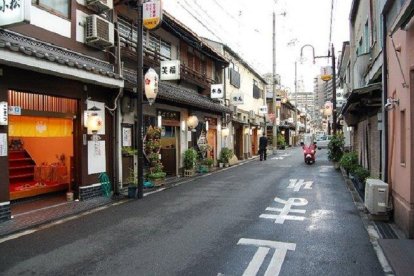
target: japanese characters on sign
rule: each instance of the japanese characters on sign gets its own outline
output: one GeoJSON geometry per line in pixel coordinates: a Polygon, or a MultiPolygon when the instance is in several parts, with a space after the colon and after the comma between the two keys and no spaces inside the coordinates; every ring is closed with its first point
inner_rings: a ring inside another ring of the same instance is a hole
{"type": "Polygon", "coordinates": [[[211,87],[211,98],[214,99],[218,99],[223,98],[224,94],[224,89],[223,84],[212,84],[211,87]]]}
{"type": "Polygon", "coordinates": [[[8,125],[8,103],[3,101],[4,102],[0,102],[0,125],[8,125]]]}
{"type": "Polygon", "coordinates": [[[161,61],[160,68],[160,79],[163,80],[179,80],[180,78],[180,60],[170,60],[166,61],[161,61]]]}
{"type": "Polygon", "coordinates": [[[260,106],[259,109],[259,114],[267,114],[268,113],[268,109],[267,105],[263,105],[265,106],[260,106]]]}
{"type": "Polygon", "coordinates": [[[143,25],[146,29],[151,30],[152,30],[160,26],[162,19],[162,5],[161,0],[150,0],[144,3],[143,4],[143,25]]]}
{"type": "Polygon", "coordinates": [[[30,23],[30,14],[31,0],[2,0],[0,3],[0,26],[7,26],[22,23],[30,23]]]}
{"type": "Polygon", "coordinates": [[[231,97],[231,104],[236,105],[240,105],[244,104],[244,97],[243,93],[237,92],[235,93],[233,93],[231,97]]]}

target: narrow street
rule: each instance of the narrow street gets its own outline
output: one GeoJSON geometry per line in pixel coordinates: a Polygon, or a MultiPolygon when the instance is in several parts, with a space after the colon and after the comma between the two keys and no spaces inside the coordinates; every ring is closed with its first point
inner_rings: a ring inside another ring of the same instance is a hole
{"type": "Polygon", "coordinates": [[[316,164],[309,166],[304,163],[301,148],[294,148],[270,157],[264,163],[257,160],[209,175],[197,180],[189,181],[174,188],[150,195],[141,200],[132,201],[35,232],[0,244],[1,263],[0,275],[205,275],[279,275],[321,275],[383,275],[383,271],[370,242],[369,237],[342,177],[327,159],[325,150],[318,151],[316,164]]]}

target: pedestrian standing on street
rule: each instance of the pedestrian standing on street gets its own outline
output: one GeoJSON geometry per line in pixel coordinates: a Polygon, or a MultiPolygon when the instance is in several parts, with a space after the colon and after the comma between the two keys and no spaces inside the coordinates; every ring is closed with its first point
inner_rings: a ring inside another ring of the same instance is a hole
{"type": "Polygon", "coordinates": [[[259,140],[259,149],[260,161],[266,160],[267,156],[267,146],[268,140],[264,132],[263,135],[259,140]]]}

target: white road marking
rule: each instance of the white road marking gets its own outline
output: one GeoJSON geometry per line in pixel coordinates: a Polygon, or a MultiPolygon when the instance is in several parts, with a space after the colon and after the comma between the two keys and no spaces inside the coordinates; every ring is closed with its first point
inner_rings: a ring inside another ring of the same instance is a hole
{"type": "Polygon", "coordinates": [[[282,224],[287,220],[292,220],[301,221],[305,220],[303,216],[293,216],[288,214],[291,213],[296,213],[305,214],[307,210],[299,209],[292,209],[292,206],[304,206],[308,204],[307,200],[303,198],[290,198],[286,201],[276,197],[274,200],[275,202],[280,203],[286,205],[282,208],[276,208],[270,207],[266,208],[266,211],[277,212],[281,212],[278,214],[262,214],[259,216],[260,218],[269,219],[275,220],[275,223],[282,224]]]}
{"type": "Polygon", "coordinates": [[[256,275],[263,264],[265,258],[271,249],[274,249],[275,251],[267,268],[264,276],[279,275],[282,266],[288,250],[295,251],[297,245],[293,243],[286,243],[274,241],[250,239],[243,238],[239,240],[238,245],[250,245],[258,247],[258,249],[255,254],[253,258],[244,272],[243,275],[248,276],[256,275]]]}
{"type": "Polygon", "coordinates": [[[297,192],[304,186],[304,189],[312,189],[313,181],[305,181],[302,179],[296,180],[298,179],[289,179],[290,182],[287,188],[289,189],[293,189],[296,193],[297,192]]]}

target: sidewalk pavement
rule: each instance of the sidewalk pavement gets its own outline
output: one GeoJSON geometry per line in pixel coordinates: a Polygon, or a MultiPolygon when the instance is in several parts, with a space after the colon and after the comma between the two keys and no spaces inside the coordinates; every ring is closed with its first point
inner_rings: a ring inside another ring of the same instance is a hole
{"type": "Polygon", "coordinates": [[[394,275],[399,276],[414,275],[414,266],[412,265],[414,262],[414,240],[407,239],[405,236],[392,221],[387,221],[375,220],[368,212],[364,205],[364,200],[363,196],[354,185],[344,172],[342,172],[344,178],[353,197],[355,204],[359,210],[362,219],[370,237],[373,246],[382,265],[386,275],[394,275]]]}
{"type": "MultiPolygon", "coordinates": [[[[66,219],[88,212],[92,212],[96,210],[129,201],[134,199],[129,199],[126,195],[122,194],[111,198],[101,197],[83,201],[69,201],[22,213],[12,216],[12,219],[8,221],[0,223],[0,240],[10,235],[19,233],[43,226],[56,221],[66,219]]],[[[258,156],[254,156],[254,157],[244,160],[239,161],[236,165],[228,168],[214,168],[208,173],[197,173],[191,177],[175,177],[167,178],[163,186],[148,189],[144,189],[144,196],[160,191],[174,187],[186,182],[194,180],[201,177],[247,163],[258,158],[258,156]]]]}

